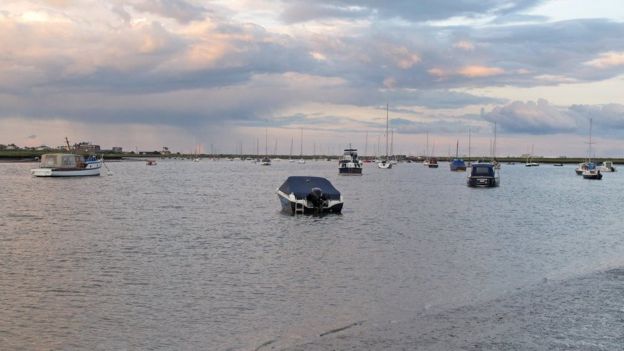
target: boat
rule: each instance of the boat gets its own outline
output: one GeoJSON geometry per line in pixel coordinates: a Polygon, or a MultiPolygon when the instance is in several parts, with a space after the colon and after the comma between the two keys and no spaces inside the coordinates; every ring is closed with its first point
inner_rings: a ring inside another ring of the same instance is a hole
{"type": "Polygon", "coordinates": [[[433,158],[429,158],[428,161],[427,166],[430,168],[438,168],[439,166],[437,159],[432,157],[433,158]]]}
{"type": "Polygon", "coordinates": [[[270,166],[271,164],[271,160],[268,156],[268,130],[265,130],[265,156],[261,159],[260,164],[260,165],[265,166],[270,166]]]}
{"type": "Polygon", "coordinates": [[[563,165],[563,163],[554,163],[553,166],[562,167],[563,165]]]}
{"type": "Polygon", "coordinates": [[[611,161],[604,161],[599,168],[601,172],[616,172],[616,168],[613,166],[613,162],[611,161]]]}
{"type": "Polygon", "coordinates": [[[450,170],[456,172],[466,171],[466,165],[463,159],[459,158],[458,153],[458,141],[457,139],[456,146],[456,155],[454,159],[450,162],[450,170]]]}
{"type": "Polygon", "coordinates": [[[339,161],[339,175],[362,175],[362,165],[358,158],[357,149],[349,148],[344,150],[344,153],[342,157],[339,161]]]}
{"type": "Polygon", "coordinates": [[[385,132],[386,142],[386,154],[385,159],[378,163],[378,168],[383,169],[391,169],[393,164],[389,162],[388,151],[388,128],[389,124],[388,113],[388,105],[387,103],[386,130],[386,134],[385,132]]]}
{"type": "Polygon", "coordinates": [[[588,169],[588,162],[582,162],[584,163],[579,163],[576,169],[575,168],[575,173],[578,175],[582,175],[584,171],[588,169]]]}
{"type": "Polygon", "coordinates": [[[343,198],[339,191],[326,179],[321,177],[305,176],[290,176],[286,180],[276,191],[282,207],[282,211],[292,215],[299,214],[312,214],[341,213],[343,205],[343,198]]]}
{"type": "Polygon", "coordinates": [[[534,167],[539,166],[539,163],[534,162],[532,161],[533,153],[533,144],[531,148],[531,153],[527,155],[527,159],[525,165],[527,167],[534,167]]]}
{"type": "Polygon", "coordinates": [[[146,165],[150,166],[154,166],[157,165],[157,164],[156,160],[154,160],[146,159],[145,162],[146,160],[146,165]]]}
{"type": "Polygon", "coordinates": [[[584,179],[591,179],[598,180],[602,179],[602,174],[600,170],[596,165],[596,164],[592,162],[588,162],[590,163],[587,163],[587,169],[582,172],[582,175],[584,179]]]}
{"type": "Polygon", "coordinates": [[[592,133],[592,120],[590,117],[589,137],[588,158],[586,163],[587,167],[582,171],[582,175],[584,179],[591,179],[598,180],[602,179],[602,174],[600,170],[596,165],[596,164],[592,162],[591,157],[592,133]]]}
{"type": "Polygon", "coordinates": [[[488,162],[477,162],[470,165],[467,181],[467,185],[470,187],[497,187],[500,182],[500,178],[498,173],[493,164],[488,162]]]}
{"type": "Polygon", "coordinates": [[[31,169],[31,175],[38,177],[63,177],[86,176],[99,176],[103,161],[102,157],[99,159],[95,156],[89,156],[86,160],[82,155],[67,153],[56,153],[52,154],[42,154],[39,168],[31,169]]]}

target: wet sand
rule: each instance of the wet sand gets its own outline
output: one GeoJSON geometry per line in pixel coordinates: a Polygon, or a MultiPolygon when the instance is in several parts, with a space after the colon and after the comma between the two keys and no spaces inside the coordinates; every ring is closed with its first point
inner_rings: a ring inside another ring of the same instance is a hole
{"type": "Polygon", "coordinates": [[[258,350],[286,350],[290,351],[309,350],[620,350],[624,349],[624,268],[619,268],[562,281],[546,281],[524,290],[482,304],[466,306],[435,313],[423,313],[407,320],[378,323],[363,321],[325,332],[314,339],[302,342],[294,346],[280,345],[279,340],[262,346],[258,350]]]}

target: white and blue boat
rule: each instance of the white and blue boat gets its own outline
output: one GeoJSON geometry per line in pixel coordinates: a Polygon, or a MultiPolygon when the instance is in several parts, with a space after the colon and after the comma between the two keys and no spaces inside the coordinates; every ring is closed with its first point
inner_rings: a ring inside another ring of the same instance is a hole
{"type": "Polygon", "coordinates": [[[46,154],[42,155],[39,168],[31,169],[31,175],[38,177],[65,177],[88,176],[99,176],[103,161],[101,158],[99,159],[95,156],[91,156],[86,159],[81,155],[57,153],[55,154],[46,154]]]}
{"type": "Polygon", "coordinates": [[[343,198],[340,192],[332,185],[330,181],[322,177],[304,176],[290,176],[276,191],[282,207],[282,211],[292,215],[299,214],[310,214],[341,213],[343,205],[343,198]]]}

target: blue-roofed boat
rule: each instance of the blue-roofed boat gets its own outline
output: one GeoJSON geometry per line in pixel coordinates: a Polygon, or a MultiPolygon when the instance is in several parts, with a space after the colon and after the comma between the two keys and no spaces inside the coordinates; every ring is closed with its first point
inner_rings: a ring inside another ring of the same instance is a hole
{"type": "Polygon", "coordinates": [[[304,176],[290,176],[277,190],[277,194],[281,204],[283,211],[292,215],[299,214],[312,214],[341,213],[343,205],[343,198],[340,192],[332,185],[330,181],[322,177],[304,176]]]}
{"type": "Polygon", "coordinates": [[[450,163],[450,170],[456,172],[466,171],[466,165],[463,159],[459,158],[458,153],[458,142],[457,140],[456,149],[456,157],[450,163]]]}
{"type": "Polygon", "coordinates": [[[471,164],[468,176],[467,183],[468,187],[497,187],[500,183],[500,179],[499,175],[497,171],[492,163],[482,162],[478,162],[471,164]]]}
{"type": "Polygon", "coordinates": [[[598,180],[602,179],[602,174],[600,170],[598,168],[595,163],[591,162],[587,163],[587,169],[582,172],[582,175],[584,179],[593,179],[598,180]]]}

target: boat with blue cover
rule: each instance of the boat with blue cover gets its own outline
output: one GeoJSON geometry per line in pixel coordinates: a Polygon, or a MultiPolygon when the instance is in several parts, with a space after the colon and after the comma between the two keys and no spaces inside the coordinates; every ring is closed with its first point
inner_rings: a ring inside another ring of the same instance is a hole
{"type": "Polygon", "coordinates": [[[277,194],[284,212],[291,214],[312,214],[341,213],[343,205],[343,198],[340,192],[326,178],[310,176],[290,176],[286,180],[277,190],[277,194]]]}
{"type": "Polygon", "coordinates": [[[468,176],[467,183],[468,187],[496,187],[500,184],[500,179],[499,175],[497,171],[492,163],[484,162],[479,162],[471,164],[468,176]]]}
{"type": "Polygon", "coordinates": [[[458,151],[458,142],[457,140],[456,147],[456,157],[450,163],[450,170],[455,172],[460,171],[466,171],[466,165],[463,159],[459,158],[458,151]]]}

